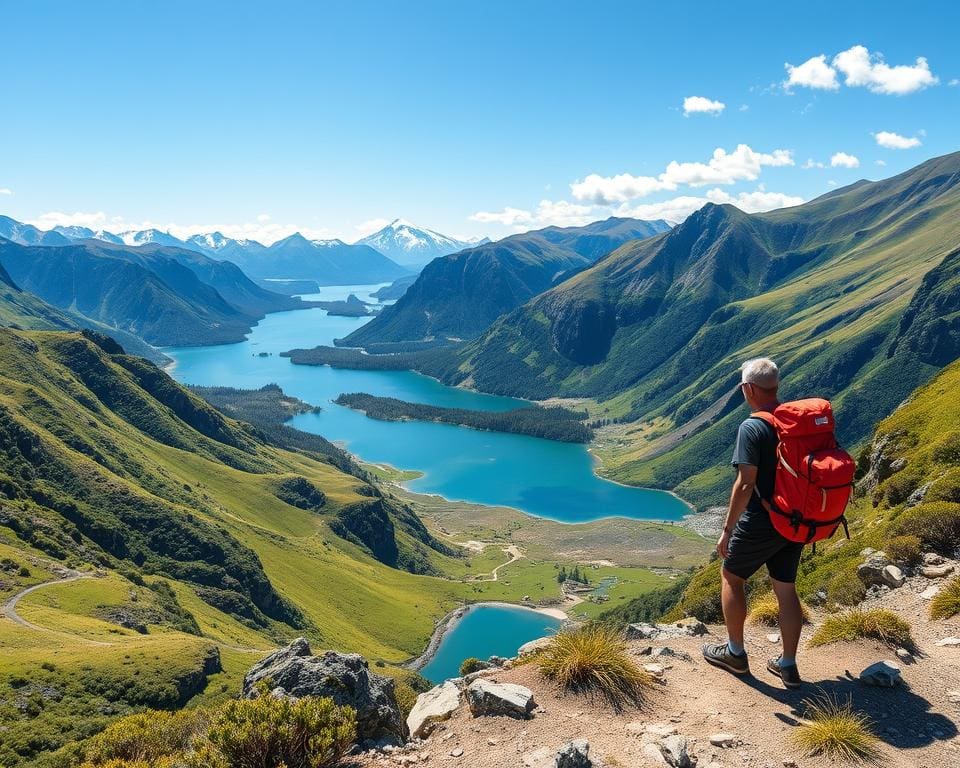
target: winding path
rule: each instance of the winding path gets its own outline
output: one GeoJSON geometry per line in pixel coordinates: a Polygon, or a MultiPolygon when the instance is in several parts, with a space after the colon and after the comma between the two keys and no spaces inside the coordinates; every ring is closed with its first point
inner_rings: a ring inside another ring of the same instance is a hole
{"type": "Polygon", "coordinates": [[[112,646],[114,643],[100,641],[87,638],[77,634],[52,629],[38,625],[20,616],[16,609],[17,604],[22,598],[35,591],[52,585],[68,583],[92,577],[94,575],[72,570],[64,570],[65,576],[36,584],[19,591],[4,602],[2,608],[2,614],[18,625],[31,630],[69,637],[97,646],[112,646]]]}

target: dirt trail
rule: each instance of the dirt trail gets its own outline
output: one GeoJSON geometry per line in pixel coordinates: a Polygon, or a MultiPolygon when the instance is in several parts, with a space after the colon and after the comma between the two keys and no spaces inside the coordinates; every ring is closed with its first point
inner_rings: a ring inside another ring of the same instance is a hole
{"type": "MultiPolygon", "coordinates": [[[[905,586],[866,603],[863,608],[884,607],[911,621],[919,650],[912,659],[898,659],[893,649],[867,641],[806,648],[814,627],[806,626],[799,665],[806,684],[798,691],[789,691],[765,669],[766,660],[776,656],[780,648],[766,636],[776,630],[757,626],[747,627],[752,676],[736,677],[707,665],[699,654],[702,642],[724,637],[723,627],[710,626],[708,636],[630,642],[629,647],[639,664],[657,663],[663,667],[663,677],[642,708],[616,712],[600,701],[561,692],[540,677],[533,663],[490,673],[491,679],[530,687],[540,708],[526,721],[503,717],[472,717],[463,706],[425,741],[414,746],[413,754],[429,753],[429,765],[477,768],[551,768],[557,749],[574,738],[586,738],[591,744],[590,756],[597,768],[657,768],[644,751],[644,729],[653,724],[685,736],[699,768],[777,768],[794,763],[801,768],[820,768],[834,763],[798,753],[790,738],[805,713],[804,701],[824,694],[842,702],[851,699],[854,708],[870,716],[888,768],[937,768],[960,764],[960,647],[937,644],[948,637],[960,637],[960,617],[933,622],[926,619],[929,602],[919,594],[933,583],[919,576],[910,578],[905,586]],[[905,684],[892,689],[866,686],[857,679],[862,669],[883,658],[898,662],[905,684]],[[723,733],[735,735],[738,746],[725,748],[710,745],[710,736],[723,733]],[[650,647],[669,647],[675,655],[653,658],[643,652],[650,647]]],[[[356,763],[365,767],[392,764],[390,757],[364,755],[356,763]]]]}

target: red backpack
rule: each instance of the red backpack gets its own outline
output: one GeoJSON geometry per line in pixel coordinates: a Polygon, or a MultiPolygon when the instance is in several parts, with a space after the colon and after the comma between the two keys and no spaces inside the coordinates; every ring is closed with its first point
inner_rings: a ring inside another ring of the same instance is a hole
{"type": "Polygon", "coordinates": [[[834,419],[830,402],[818,397],[780,404],[773,412],[756,412],[750,416],[764,421],[775,429],[778,439],[775,485],[772,499],[760,499],[776,530],[790,541],[809,543],[831,537],[841,523],[849,539],[844,512],[852,493],[856,464],[852,457],[837,444],[834,432],[834,419]]]}

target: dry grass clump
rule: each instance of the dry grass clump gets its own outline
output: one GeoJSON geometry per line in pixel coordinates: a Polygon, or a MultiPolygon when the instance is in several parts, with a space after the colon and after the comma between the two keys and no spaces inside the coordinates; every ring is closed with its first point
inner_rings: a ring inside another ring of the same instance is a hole
{"type": "Polygon", "coordinates": [[[824,695],[823,697],[804,701],[806,722],[802,723],[792,734],[793,742],[808,756],[825,756],[833,761],[859,764],[880,762],[882,756],[879,739],[872,731],[869,717],[854,711],[850,699],[842,704],[824,695]]]}
{"type": "Polygon", "coordinates": [[[541,674],[567,691],[603,696],[617,711],[630,704],[638,706],[642,703],[645,691],[655,683],[653,677],[637,665],[629,654],[623,636],[614,629],[597,625],[586,626],[559,632],[548,646],[539,653],[535,660],[541,674]]]}
{"type": "Polygon", "coordinates": [[[915,647],[910,625],[894,613],[885,609],[876,609],[866,610],[857,609],[828,616],[810,639],[809,646],[814,647],[841,641],[852,641],[860,639],[874,639],[892,647],[904,647],[909,649],[915,647]]]}
{"type": "Polygon", "coordinates": [[[954,577],[943,585],[939,592],[933,598],[930,605],[930,615],[931,619],[945,619],[953,616],[960,612],[960,577],[954,577]]]}
{"type": "MultiPolygon", "coordinates": [[[[779,605],[775,594],[771,591],[763,594],[751,601],[748,620],[752,623],[773,627],[779,625],[779,605]]],[[[810,623],[810,613],[808,608],[801,600],[801,610],[804,623],[810,623]]]]}

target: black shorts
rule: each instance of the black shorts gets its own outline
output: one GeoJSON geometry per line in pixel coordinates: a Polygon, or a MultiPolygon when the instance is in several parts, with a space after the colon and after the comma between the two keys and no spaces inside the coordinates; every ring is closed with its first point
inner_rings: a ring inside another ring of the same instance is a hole
{"type": "Polygon", "coordinates": [[[724,569],[741,578],[747,579],[755,573],[762,565],[766,565],[770,577],[778,582],[795,583],[803,547],[802,543],[792,542],[785,538],[774,528],[767,512],[762,509],[746,509],[735,527],[728,544],[728,555],[723,564],[724,569]]]}

